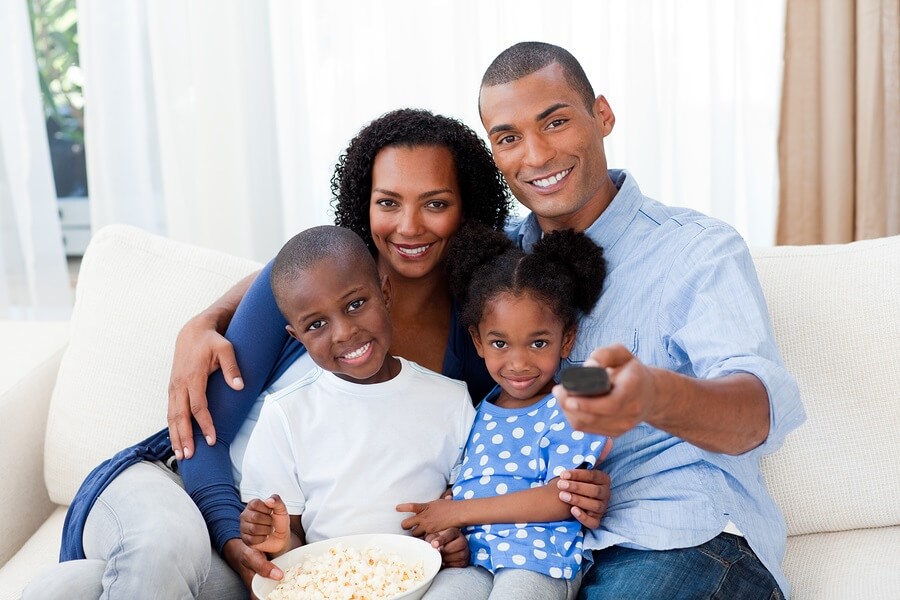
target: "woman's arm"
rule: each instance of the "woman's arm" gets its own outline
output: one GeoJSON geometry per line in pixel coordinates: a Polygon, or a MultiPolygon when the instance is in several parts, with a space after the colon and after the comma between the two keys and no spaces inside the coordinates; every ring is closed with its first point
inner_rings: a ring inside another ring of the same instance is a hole
{"type": "Polygon", "coordinates": [[[260,272],[256,272],[241,280],[208,308],[188,321],[177,335],[168,391],[168,426],[172,447],[178,459],[190,458],[194,451],[191,416],[195,419],[207,443],[211,445],[215,443],[216,432],[213,420],[209,413],[206,393],[208,376],[220,368],[227,383],[235,390],[242,389],[243,383],[232,345],[224,335],[241,301],[260,272]]]}
{"type": "Polygon", "coordinates": [[[243,506],[233,479],[230,446],[256,399],[265,388],[287,350],[292,347],[290,338],[284,328],[285,322],[275,303],[269,283],[270,264],[263,269],[248,290],[229,324],[226,335],[233,345],[235,354],[242,367],[244,383],[243,389],[235,390],[227,384],[224,378],[216,374],[210,377],[206,390],[209,398],[209,412],[218,432],[215,445],[210,446],[203,442],[203,432],[195,425],[194,429],[195,451],[193,458],[179,462],[186,489],[204,516],[216,549],[222,554],[227,541],[240,537],[239,522],[243,506]]]}
{"type": "Polygon", "coordinates": [[[418,536],[433,533],[447,528],[499,523],[531,523],[550,522],[564,520],[572,517],[569,504],[561,500],[556,485],[557,477],[542,486],[498,496],[460,500],[440,499],[426,503],[407,503],[396,506],[399,512],[412,512],[416,514],[404,520],[400,525],[418,536]]]}

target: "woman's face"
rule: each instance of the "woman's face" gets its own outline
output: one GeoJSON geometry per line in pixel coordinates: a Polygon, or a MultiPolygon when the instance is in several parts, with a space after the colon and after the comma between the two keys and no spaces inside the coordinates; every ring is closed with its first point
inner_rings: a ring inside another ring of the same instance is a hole
{"type": "Polygon", "coordinates": [[[440,146],[421,146],[417,147],[384,147],[375,157],[372,173],[372,188],[369,209],[371,233],[379,254],[378,261],[382,268],[387,267],[388,275],[408,278],[420,278],[432,273],[442,260],[451,238],[459,228],[462,221],[462,202],[453,159],[448,148],[440,146]]]}

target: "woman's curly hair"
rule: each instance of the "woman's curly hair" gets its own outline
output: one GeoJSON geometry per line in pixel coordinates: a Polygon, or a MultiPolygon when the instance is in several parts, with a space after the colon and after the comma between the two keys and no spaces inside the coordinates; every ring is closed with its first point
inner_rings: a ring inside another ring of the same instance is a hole
{"type": "Polygon", "coordinates": [[[511,206],[509,191],[484,142],[475,132],[461,121],[420,109],[400,109],[385,114],[366,125],[350,142],[344,154],[340,156],[331,179],[332,203],[336,225],[351,229],[362,237],[371,251],[376,252],[370,229],[369,208],[372,183],[372,168],[377,153],[385,147],[404,147],[435,146],[446,147],[453,157],[462,200],[462,213],[464,221],[475,221],[494,229],[501,229],[506,222],[511,206]]]}
{"type": "Polygon", "coordinates": [[[508,293],[518,296],[527,292],[547,305],[563,324],[564,331],[574,327],[579,317],[591,311],[599,298],[606,273],[606,264],[601,247],[597,245],[585,234],[570,229],[546,233],[529,254],[521,250],[505,235],[476,223],[465,223],[452,239],[447,255],[446,268],[451,288],[461,306],[460,320],[465,327],[477,326],[483,316],[485,306],[499,294],[508,293]]]}

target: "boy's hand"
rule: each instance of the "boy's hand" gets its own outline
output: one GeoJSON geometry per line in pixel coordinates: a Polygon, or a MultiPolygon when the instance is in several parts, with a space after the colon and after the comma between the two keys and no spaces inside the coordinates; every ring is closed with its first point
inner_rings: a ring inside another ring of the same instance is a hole
{"type": "Polygon", "coordinates": [[[439,550],[442,556],[442,566],[447,567],[457,567],[462,568],[468,566],[470,553],[467,541],[458,528],[454,527],[435,533],[427,534],[424,539],[428,542],[435,548],[439,550]]]}
{"type": "Polygon", "coordinates": [[[410,531],[415,537],[421,537],[431,533],[435,533],[458,526],[455,513],[458,507],[454,507],[454,501],[444,498],[425,503],[407,503],[401,504],[396,507],[397,512],[412,512],[416,514],[402,521],[401,527],[410,531]]]}
{"type": "Polygon", "coordinates": [[[290,527],[290,518],[285,505],[277,494],[265,499],[254,499],[249,502],[241,515],[240,526],[242,541],[253,549],[272,554],[277,554],[289,549],[291,536],[290,527]]]}

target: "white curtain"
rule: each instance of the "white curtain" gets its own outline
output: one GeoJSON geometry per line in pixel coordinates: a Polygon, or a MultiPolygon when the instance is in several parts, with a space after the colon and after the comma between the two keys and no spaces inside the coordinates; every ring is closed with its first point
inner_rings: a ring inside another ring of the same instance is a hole
{"type": "Polygon", "coordinates": [[[0,209],[0,319],[21,318],[48,319],[65,318],[70,311],[71,293],[64,253],[47,137],[42,110],[33,42],[25,1],[2,1],[0,5],[0,83],[0,209]]]}
{"type": "Polygon", "coordinates": [[[781,73],[784,0],[748,3],[737,0],[498,0],[490,3],[473,0],[333,0],[326,2],[211,0],[79,0],[79,9],[86,115],[88,170],[94,228],[113,222],[129,222],[176,238],[263,260],[273,255],[285,239],[302,228],[331,221],[329,179],[336,158],[360,126],[386,111],[403,106],[422,107],[463,119],[481,134],[476,102],[481,73],[498,52],[519,40],[542,40],[565,46],[582,62],[598,93],[604,93],[617,115],[616,131],[606,140],[611,165],[630,169],[646,193],[669,204],[691,206],[732,223],[754,246],[773,243],[777,185],[776,137],[781,73]]]}

